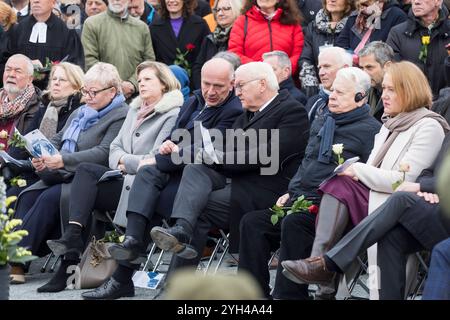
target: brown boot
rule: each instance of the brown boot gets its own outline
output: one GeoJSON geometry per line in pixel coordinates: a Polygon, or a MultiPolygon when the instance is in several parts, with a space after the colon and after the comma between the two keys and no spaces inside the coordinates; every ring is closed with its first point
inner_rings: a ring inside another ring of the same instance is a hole
{"type": "MultiPolygon", "coordinates": [[[[349,214],[346,206],[331,195],[324,194],[320,204],[319,217],[316,229],[315,238],[311,254],[311,257],[318,257],[322,256],[336,244],[342,237],[349,223],[349,214]]],[[[337,291],[338,279],[332,278],[329,284],[323,284],[319,286],[316,292],[316,299],[332,299],[337,291]]]]}

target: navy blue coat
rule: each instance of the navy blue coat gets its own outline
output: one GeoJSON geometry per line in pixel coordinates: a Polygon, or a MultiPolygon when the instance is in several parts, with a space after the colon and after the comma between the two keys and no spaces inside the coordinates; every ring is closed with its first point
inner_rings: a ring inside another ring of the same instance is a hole
{"type": "MultiPolygon", "coordinates": [[[[373,30],[368,42],[379,41],[386,42],[391,28],[407,20],[407,16],[404,11],[400,8],[398,2],[393,0],[386,4],[385,5],[381,17],[381,28],[373,30]]],[[[347,49],[355,50],[358,45],[361,41],[363,36],[356,29],[354,25],[358,14],[357,10],[350,15],[344,28],[337,39],[334,45],[347,49]]]]}
{"type": "MultiPolygon", "coordinates": [[[[226,129],[231,128],[235,120],[243,111],[242,106],[239,100],[232,91],[227,99],[219,106],[207,108],[196,117],[194,121],[201,121],[203,126],[208,129],[214,128],[225,132],[226,129]]],[[[182,172],[184,168],[183,164],[178,165],[173,162],[170,155],[163,155],[157,154],[155,157],[157,169],[170,174],[170,179],[168,184],[161,193],[158,205],[157,212],[163,215],[171,215],[173,203],[180,183],[182,172]]],[[[206,104],[200,90],[193,91],[193,96],[188,99],[181,108],[176,123],[172,132],[177,129],[184,129],[188,130],[191,136],[191,146],[185,146],[180,152],[180,156],[185,150],[190,151],[193,156],[195,155],[194,148],[194,126],[192,121],[189,121],[192,113],[200,107],[201,108],[206,104]]],[[[182,141],[171,140],[177,144],[182,141]]],[[[192,162],[195,159],[191,158],[192,162]]]]}

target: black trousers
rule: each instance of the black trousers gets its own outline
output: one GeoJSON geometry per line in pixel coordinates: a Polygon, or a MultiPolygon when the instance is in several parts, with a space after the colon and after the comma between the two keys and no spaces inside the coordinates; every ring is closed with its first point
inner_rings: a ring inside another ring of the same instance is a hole
{"type": "MultiPolygon", "coordinates": [[[[231,185],[226,183],[226,177],[212,169],[200,164],[189,164],[184,169],[182,179],[175,200],[172,218],[182,218],[188,221],[192,225],[194,230],[191,245],[195,247],[197,252],[201,253],[206,244],[208,237],[208,233],[212,228],[216,227],[228,230],[230,221],[229,216],[231,192],[231,185]]],[[[183,259],[175,255],[173,256],[169,270],[170,272],[181,267],[198,265],[202,255],[200,253],[195,259],[183,259]]]]}
{"type": "MultiPolygon", "coordinates": [[[[303,259],[309,257],[314,239],[315,231],[315,216],[310,214],[292,214],[287,216],[280,222],[275,225],[273,225],[270,219],[272,212],[269,210],[252,211],[244,215],[240,224],[239,270],[244,270],[253,275],[263,290],[266,297],[270,298],[270,286],[269,288],[270,275],[268,267],[268,263],[272,252],[280,248],[280,254],[279,261],[303,259]]],[[[298,299],[303,300],[309,298],[308,291],[308,285],[300,285],[293,282],[282,275],[282,267],[279,263],[277,270],[273,294],[273,298],[278,299],[298,299]]]]}
{"type": "Polygon", "coordinates": [[[85,227],[90,224],[91,214],[94,209],[105,211],[115,210],[119,202],[123,184],[123,179],[106,181],[98,184],[97,182],[102,175],[107,171],[112,170],[108,167],[91,163],[82,163],[77,168],[71,187],[71,194],[69,212],[69,221],[75,221],[80,223],[85,227]]]}
{"type": "MultiPolygon", "coordinates": [[[[380,286],[379,295],[380,299],[404,299],[405,292],[407,255],[424,249],[423,245],[402,225],[402,221],[411,219],[410,212],[418,206],[431,212],[436,205],[428,204],[420,197],[413,193],[405,192],[396,192],[376,210],[367,217],[342,238],[326,255],[336,263],[343,272],[347,271],[358,255],[374,244],[378,242],[378,251],[377,261],[380,268],[380,286]]],[[[434,236],[436,243],[446,238],[448,234],[441,228],[436,228],[434,236]]]]}
{"type": "Polygon", "coordinates": [[[142,215],[151,221],[155,213],[161,191],[166,187],[169,181],[170,175],[161,171],[154,165],[146,165],[139,168],[130,191],[127,209],[127,212],[133,212],[142,215]]]}

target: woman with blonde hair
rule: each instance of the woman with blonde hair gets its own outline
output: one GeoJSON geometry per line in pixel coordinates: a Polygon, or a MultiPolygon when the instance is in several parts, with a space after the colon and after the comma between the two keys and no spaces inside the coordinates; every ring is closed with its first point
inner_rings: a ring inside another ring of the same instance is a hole
{"type": "Polygon", "coordinates": [[[216,0],[212,9],[215,23],[217,22],[216,26],[212,34],[207,35],[203,40],[200,51],[192,68],[192,77],[194,89],[200,89],[200,77],[201,69],[204,63],[209,60],[217,53],[221,51],[226,51],[228,48],[228,43],[231,29],[237,17],[239,16],[242,5],[241,0],[216,0]]]}
{"type": "MultiPolygon", "coordinates": [[[[384,77],[382,98],[384,106],[383,125],[375,138],[374,147],[366,163],[357,162],[351,165],[336,177],[322,184],[320,188],[323,195],[320,205],[314,241],[310,258],[296,261],[287,260],[282,263],[287,277],[294,281],[300,281],[296,276],[298,261],[302,262],[321,263],[323,254],[335,245],[349,229],[355,226],[386,201],[395,190],[397,184],[404,181],[414,182],[421,172],[432,164],[438,153],[445,135],[450,129],[444,118],[429,109],[432,103],[432,93],[426,77],[417,66],[409,62],[400,62],[391,64],[384,77]]],[[[335,93],[342,84],[335,80],[333,84],[334,90],[330,97],[329,107],[340,103],[343,97],[335,93]]],[[[335,289],[334,279],[329,279],[328,285],[325,280],[322,285],[335,289]]],[[[374,265],[373,257],[377,257],[369,252],[369,264],[374,265]]],[[[353,99],[365,97],[368,93],[362,93],[353,99]]],[[[371,298],[377,298],[377,292],[371,292],[371,298]]],[[[337,73],[345,73],[345,68],[337,73]]]]}
{"type": "Polygon", "coordinates": [[[91,213],[95,209],[104,211],[109,210],[115,210],[116,218],[121,217],[126,220],[126,213],[129,192],[139,168],[153,159],[163,141],[169,136],[179,111],[179,107],[183,104],[183,95],[180,90],[180,84],[168,67],[162,63],[150,61],[146,61],[137,66],[136,72],[139,85],[139,96],[133,100],[124,123],[118,134],[111,144],[109,155],[109,166],[92,163],[86,163],[79,166],[76,171],[72,184],[68,222],[61,238],[56,240],[48,240],[48,246],[57,256],[66,255],[58,271],[49,283],[38,289],[39,292],[55,292],[64,290],[68,276],[66,269],[69,265],[77,264],[79,255],[84,249],[86,242],[84,230],[89,230],[91,213]],[[118,169],[125,175],[114,180],[97,183],[103,174],[112,169],[118,169]]]}
{"type": "MultiPolygon", "coordinates": [[[[42,104],[40,108],[35,113],[31,122],[24,132],[20,132],[24,135],[36,129],[40,130],[46,138],[51,139],[64,127],[71,114],[81,106],[81,95],[80,91],[84,83],[84,73],[80,67],[71,63],[63,62],[52,67],[50,74],[48,88],[41,98],[42,104]]],[[[12,162],[5,164],[15,176],[20,176],[26,180],[28,185],[38,181],[39,177],[35,174],[35,170],[29,158],[29,154],[23,148],[11,148],[8,153],[13,157],[20,162],[21,166],[17,166],[12,162]]],[[[7,192],[8,196],[17,195],[25,188],[11,185],[7,192]]]]}

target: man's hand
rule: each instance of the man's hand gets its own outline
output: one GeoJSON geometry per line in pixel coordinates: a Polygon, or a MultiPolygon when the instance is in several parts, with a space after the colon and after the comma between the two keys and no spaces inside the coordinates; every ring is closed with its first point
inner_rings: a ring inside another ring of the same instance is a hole
{"type": "Polygon", "coordinates": [[[42,156],[42,160],[44,161],[45,166],[49,168],[50,169],[59,169],[64,167],[64,163],[63,162],[62,157],[59,153],[58,155],[48,156],[42,156]]]}
{"type": "Polygon", "coordinates": [[[121,84],[122,89],[123,93],[124,94],[126,98],[128,98],[134,94],[135,90],[134,86],[131,82],[127,81],[123,81],[121,84]]]}
{"type": "Polygon", "coordinates": [[[139,169],[139,168],[145,165],[155,165],[156,163],[155,158],[153,157],[149,158],[140,160],[138,167],[138,171],[139,169]]]}
{"type": "Polygon", "coordinates": [[[286,193],[277,200],[276,204],[278,207],[282,207],[286,204],[290,197],[289,193],[286,193]]]}
{"type": "Polygon", "coordinates": [[[420,185],[421,184],[405,181],[397,187],[395,191],[395,192],[402,191],[408,192],[412,192],[416,193],[420,191],[420,185]]]}
{"type": "Polygon", "coordinates": [[[32,164],[36,171],[38,172],[43,171],[46,167],[45,163],[44,162],[41,158],[33,158],[32,160],[32,164]]]}
{"type": "Polygon", "coordinates": [[[175,143],[170,140],[166,140],[160,147],[159,149],[159,153],[162,155],[170,154],[173,152],[179,153],[179,148],[175,143]]]}
{"type": "Polygon", "coordinates": [[[351,178],[356,181],[358,181],[359,180],[355,173],[353,165],[350,165],[346,170],[341,173],[337,174],[340,176],[347,176],[351,178]]]}
{"type": "Polygon", "coordinates": [[[417,192],[417,195],[424,198],[424,200],[432,204],[436,204],[439,203],[439,198],[437,194],[430,193],[424,192],[417,192]]]}

